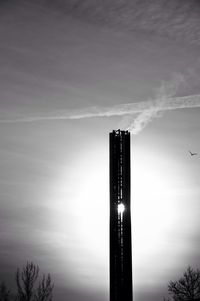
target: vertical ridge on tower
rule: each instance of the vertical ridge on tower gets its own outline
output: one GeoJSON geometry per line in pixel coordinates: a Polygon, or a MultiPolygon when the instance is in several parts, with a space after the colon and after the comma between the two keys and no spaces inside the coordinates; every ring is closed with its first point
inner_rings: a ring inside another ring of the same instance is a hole
{"type": "Polygon", "coordinates": [[[130,133],[127,131],[122,131],[118,130],[110,133],[110,301],[132,301],[132,262],[131,239],[131,224],[130,201],[130,133]]]}

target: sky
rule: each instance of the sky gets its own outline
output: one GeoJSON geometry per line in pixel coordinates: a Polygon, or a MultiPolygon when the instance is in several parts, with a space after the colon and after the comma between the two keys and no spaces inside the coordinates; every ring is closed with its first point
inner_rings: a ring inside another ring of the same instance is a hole
{"type": "Polygon", "coordinates": [[[105,0],[48,0],[9,0],[0,2],[0,216],[0,278],[14,287],[13,275],[17,267],[31,260],[40,266],[42,272],[50,273],[55,284],[54,301],[109,301],[109,171],[108,166],[109,132],[118,128],[131,130],[131,179],[133,274],[133,287],[134,301],[160,301],[167,295],[167,282],[178,278],[188,266],[199,267],[200,257],[199,253],[200,241],[199,229],[200,195],[200,126],[199,122],[200,104],[200,39],[199,22],[200,6],[199,1],[173,0],[105,0]],[[199,154],[191,157],[189,150],[199,154]],[[172,109],[178,103],[178,108],[172,109]]]}

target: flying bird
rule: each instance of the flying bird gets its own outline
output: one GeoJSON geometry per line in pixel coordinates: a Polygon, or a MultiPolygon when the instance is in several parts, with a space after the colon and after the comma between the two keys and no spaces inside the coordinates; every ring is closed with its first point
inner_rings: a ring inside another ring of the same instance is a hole
{"type": "Polygon", "coordinates": [[[192,153],[190,150],[189,152],[191,156],[197,155],[197,153],[192,153]]]}

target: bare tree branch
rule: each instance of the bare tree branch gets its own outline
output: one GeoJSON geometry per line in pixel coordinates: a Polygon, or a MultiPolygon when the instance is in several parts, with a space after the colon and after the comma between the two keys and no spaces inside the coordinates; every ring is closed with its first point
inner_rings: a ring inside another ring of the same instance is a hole
{"type": "Polygon", "coordinates": [[[16,274],[17,292],[17,300],[24,301],[31,301],[34,294],[34,286],[38,277],[39,273],[39,267],[35,265],[31,262],[27,262],[25,266],[23,268],[21,272],[19,268],[18,267],[16,274]]]}
{"type": "Polygon", "coordinates": [[[199,300],[200,298],[200,271],[199,269],[195,270],[193,269],[189,266],[181,278],[177,281],[170,281],[168,287],[169,294],[171,295],[174,301],[188,301],[199,300]]]}
{"type": "Polygon", "coordinates": [[[40,280],[39,277],[39,267],[32,262],[27,262],[25,266],[23,266],[21,270],[18,268],[15,275],[16,282],[17,288],[17,294],[12,296],[10,292],[4,283],[0,283],[0,301],[9,301],[13,300],[18,301],[52,301],[53,295],[53,290],[54,286],[52,282],[50,274],[46,275],[44,274],[40,280]]]}
{"type": "Polygon", "coordinates": [[[10,290],[7,289],[7,287],[4,282],[1,282],[0,287],[0,301],[10,301],[11,299],[11,295],[10,290]]]}
{"type": "Polygon", "coordinates": [[[49,273],[48,276],[43,275],[43,277],[39,284],[37,291],[37,294],[36,292],[34,301],[52,301],[52,294],[54,285],[52,283],[51,278],[49,273]]]}

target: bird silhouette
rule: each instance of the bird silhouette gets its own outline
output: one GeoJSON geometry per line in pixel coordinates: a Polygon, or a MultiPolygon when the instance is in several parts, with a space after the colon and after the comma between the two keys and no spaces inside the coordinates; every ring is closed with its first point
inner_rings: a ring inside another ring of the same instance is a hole
{"type": "Polygon", "coordinates": [[[193,153],[189,150],[190,155],[192,156],[197,155],[197,153],[193,153]]]}

